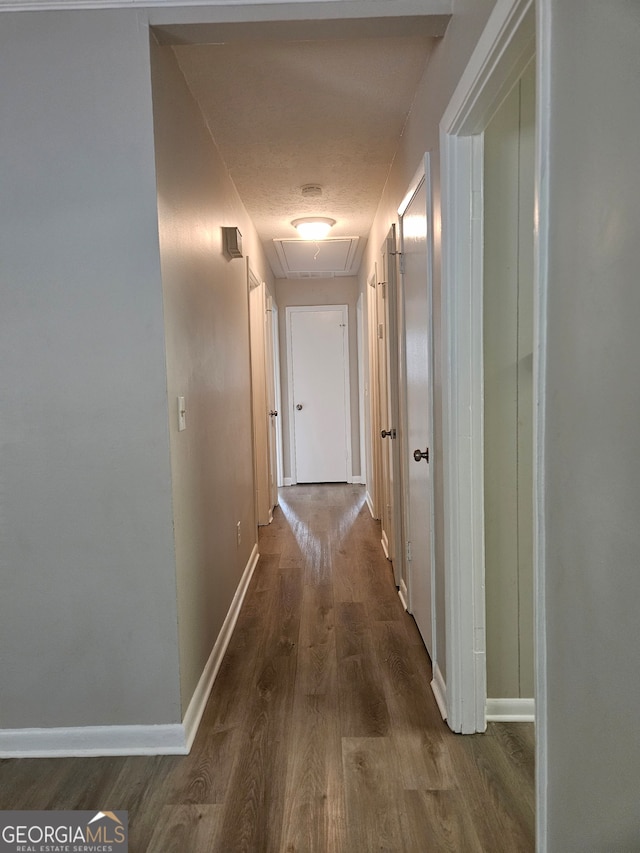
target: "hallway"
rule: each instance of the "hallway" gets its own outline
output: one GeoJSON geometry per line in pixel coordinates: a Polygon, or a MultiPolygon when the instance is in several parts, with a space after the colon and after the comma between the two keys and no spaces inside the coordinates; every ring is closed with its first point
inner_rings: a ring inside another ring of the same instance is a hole
{"type": "Polygon", "coordinates": [[[430,690],[430,665],[413,620],[403,610],[381,548],[378,523],[371,518],[360,486],[295,486],[284,490],[272,524],[260,530],[260,559],[190,755],[124,758],[0,760],[0,809],[128,809],[131,853],[196,853],[200,851],[264,853],[362,853],[379,850],[419,853],[525,853],[534,849],[533,726],[490,724],[487,734],[464,737],[452,734],[442,720],[430,690]]]}

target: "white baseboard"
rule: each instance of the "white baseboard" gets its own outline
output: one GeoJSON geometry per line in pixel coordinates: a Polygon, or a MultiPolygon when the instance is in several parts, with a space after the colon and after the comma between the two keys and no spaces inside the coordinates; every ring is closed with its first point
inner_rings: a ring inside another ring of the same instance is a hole
{"type": "Polygon", "coordinates": [[[289,477],[285,477],[283,481],[284,486],[286,487],[290,486],[295,485],[293,479],[289,477]]]}
{"type": "Polygon", "coordinates": [[[222,627],[209,658],[190,701],[183,722],[187,751],[191,749],[194,740],[216,677],[232,635],[251,579],[259,558],[258,545],[255,544],[222,627]]]}
{"type": "Polygon", "coordinates": [[[486,700],[486,717],[487,721],[505,722],[535,722],[535,700],[532,698],[507,698],[489,699],[486,700]]]}
{"type": "Polygon", "coordinates": [[[433,668],[433,679],[431,683],[431,687],[443,720],[447,720],[447,709],[446,684],[437,663],[434,663],[433,668]]]}
{"type": "Polygon", "coordinates": [[[365,496],[365,500],[369,510],[372,517],[373,518],[375,519],[375,515],[373,506],[373,502],[369,493],[367,489],[367,491],[365,496]]]}
{"type": "Polygon", "coordinates": [[[383,531],[382,533],[381,544],[385,555],[387,559],[391,559],[389,557],[388,540],[385,532],[383,531]]]}
{"type": "Polygon", "coordinates": [[[362,483],[362,479],[360,475],[353,475],[349,478],[348,483],[351,484],[356,484],[361,485],[362,483]]]}
{"type": "Polygon", "coordinates": [[[183,724],[167,724],[162,725],[104,726],[38,728],[26,729],[0,729],[0,758],[94,757],[100,756],[188,754],[183,724]]]}
{"type": "Polygon", "coordinates": [[[220,665],[236,624],[240,609],[259,556],[257,544],[255,545],[219,635],[189,705],[182,723],[157,725],[99,726],[16,729],[0,729],[0,759],[11,758],[85,757],[139,755],[185,755],[189,752],[220,665]]]}
{"type": "Polygon", "coordinates": [[[403,579],[400,579],[400,584],[398,590],[398,594],[405,610],[408,611],[408,591],[405,583],[403,579]]]}

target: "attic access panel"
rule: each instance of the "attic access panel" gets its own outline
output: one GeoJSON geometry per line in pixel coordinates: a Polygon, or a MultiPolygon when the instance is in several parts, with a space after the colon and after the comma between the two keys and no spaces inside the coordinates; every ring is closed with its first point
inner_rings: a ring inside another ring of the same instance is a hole
{"type": "Polygon", "coordinates": [[[329,238],[318,241],[309,241],[297,239],[274,239],[274,245],[285,275],[306,273],[351,274],[359,238],[354,236],[347,238],[329,238]]]}

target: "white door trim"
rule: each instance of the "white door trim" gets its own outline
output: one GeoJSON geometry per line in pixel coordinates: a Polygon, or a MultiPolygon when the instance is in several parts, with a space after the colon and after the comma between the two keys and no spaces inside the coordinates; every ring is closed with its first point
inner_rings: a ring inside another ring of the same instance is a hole
{"type": "Polygon", "coordinates": [[[344,319],[344,375],[346,447],[347,451],[346,474],[348,483],[353,483],[352,462],[351,418],[350,361],[349,309],[347,304],[330,304],[326,305],[300,306],[287,306],[285,310],[286,321],[285,325],[287,360],[288,392],[290,467],[291,478],[287,485],[297,485],[297,478],[295,444],[295,423],[292,414],[294,405],[293,382],[293,368],[291,324],[291,317],[293,313],[336,311],[342,312],[344,319]]]}
{"type": "MultiPolygon", "coordinates": [[[[429,351],[428,355],[430,364],[428,394],[429,408],[429,431],[431,444],[433,445],[434,428],[433,351],[433,215],[431,165],[430,153],[426,152],[398,209],[399,225],[399,252],[404,253],[403,217],[414,196],[424,183],[426,191],[427,253],[427,298],[429,351]]],[[[401,447],[403,463],[401,468],[402,498],[405,538],[410,540],[409,518],[409,477],[408,468],[411,449],[406,443],[407,436],[408,414],[406,367],[405,314],[405,302],[404,279],[402,273],[399,277],[398,299],[399,309],[402,315],[400,392],[403,447],[401,447]]],[[[438,662],[436,621],[437,617],[435,575],[436,558],[435,553],[435,496],[434,492],[435,454],[433,446],[429,447],[430,457],[431,475],[429,479],[430,525],[431,597],[431,644],[432,664],[434,668],[438,662]]],[[[408,574],[408,610],[413,613],[411,563],[407,560],[408,574]]]]}
{"type": "Polygon", "coordinates": [[[445,534],[446,671],[447,720],[453,731],[470,733],[486,729],[486,683],[484,565],[482,358],[482,192],[483,132],[497,108],[535,55],[535,0],[498,0],[440,123],[442,191],[443,470],[445,534]]]}
{"type": "Polygon", "coordinates": [[[365,389],[364,366],[364,355],[365,339],[364,328],[363,295],[361,291],[358,298],[356,309],[357,352],[358,366],[358,398],[359,420],[360,466],[360,476],[358,480],[360,484],[367,484],[366,465],[365,442],[365,389]]]}
{"type": "Polygon", "coordinates": [[[266,383],[265,360],[264,315],[265,284],[257,277],[250,265],[250,260],[247,256],[247,296],[249,327],[249,359],[250,363],[253,454],[255,520],[257,526],[268,525],[271,520],[271,511],[269,507],[268,482],[268,461],[264,450],[268,445],[268,433],[266,409],[266,383]],[[259,299],[259,306],[254,304],[255,299],[259,299]],[[257,309],[258,317],[254,316],[257,309]]]}
{"type": "Polygon", "coordinates": [[[378,392],[377,320],[377,306],[376,299],[377,277],[377,266],[375,262],[367,280],[366,299],[367,319],[367,373],[369,396],[368,402],[369,424],[369,459],[371,467],[367,472],[367,488],[368,504],[373,519],[381,519],[381,456],[379,444],[376,439],[380,432],[378,392]]]}
{"type": "Polygon", "coordinates": [[[276,423],[277,457],[277,483],[278,489],[284,485],[283,462],[282,417],[281,383],[280,380],[280,333],[279,329],[280,325],[279,312],[277,304],[274,300],[272,303],[274,370],[275,394],[276,411],[278,412],[276,423]]]}
{"type": "Polygon", "coordinates": [[[396,438],[389,440],[382,453],[387,455],[389,465],[387,482],[384,476],[384,463],[382,469],[385,491],[389,488],[392,510],[387,531],[382,514],[382,546],[386,556],[392,563],[395,583],[398,589],[405,574],[404,521],[402,510],[402,494],[401,445],[404,426],[401,420],[402,410],[400,402],[400,394],[403,380],[401,362],[401,329],[399,311],[399,277],[397,228],[394,222],[390,227],[380,249],[380,255],[383,260],[382,273],[385,280],[377,283],[386,288],[382,301],[383,305],[385,335],[384,340],[387,407],[387,416],[379,428],[396,429],[396,438]],[[392,541],[387,538],[390,532],[392,541]]]}

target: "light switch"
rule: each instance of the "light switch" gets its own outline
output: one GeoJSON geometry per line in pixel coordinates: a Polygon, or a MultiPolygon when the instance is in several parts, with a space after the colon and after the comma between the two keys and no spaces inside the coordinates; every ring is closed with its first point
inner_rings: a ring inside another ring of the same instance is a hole
{"type": "Polygon", "coordinates": [[[180,395],[177,399],[178,405],[178,430],[181,431],[186,429],[186,418],[185,397],[180,395]]]}

